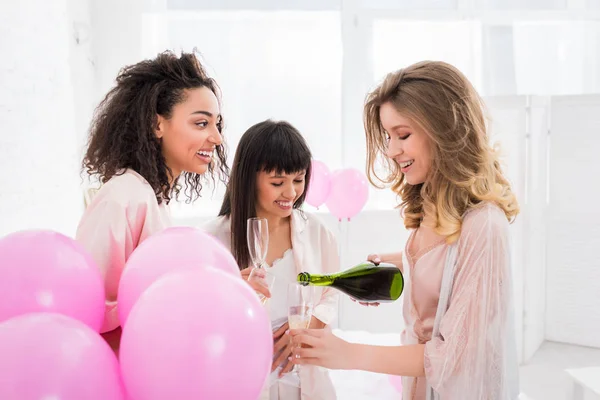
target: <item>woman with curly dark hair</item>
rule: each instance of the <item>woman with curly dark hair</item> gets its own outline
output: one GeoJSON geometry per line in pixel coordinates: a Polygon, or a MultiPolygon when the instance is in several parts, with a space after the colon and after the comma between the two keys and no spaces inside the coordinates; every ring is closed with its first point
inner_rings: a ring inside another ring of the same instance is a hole
{"type": "Polygon", "coordinates": [[[118,350],[120,331],[116,301],[120,278],[126,262],[133,250],[146,238],[170,225],[170,218],[167,205],[182,189],[181,182],[185,182],[184,194],[190,202],[200,197],[202,182],[207,172],[213,179],[226,180],[229,171],[226,162],[226,154],[221,135],[223,122],[220,110],[220,93],[216,82],[210,78],[194,53],[182,53],[180,57],[165,51],[152,60],[146,60],[122,69],[116,80],[116,86],[112,88],[97,108],[91,125],[88,147],[82,164],[87,173],[100,179],[102,186],[87,208],[80,222],[76,237],[92,255],[102,271],[105,282],[106,298],[105,322],[101,332],[113,349],[118,350]]]}

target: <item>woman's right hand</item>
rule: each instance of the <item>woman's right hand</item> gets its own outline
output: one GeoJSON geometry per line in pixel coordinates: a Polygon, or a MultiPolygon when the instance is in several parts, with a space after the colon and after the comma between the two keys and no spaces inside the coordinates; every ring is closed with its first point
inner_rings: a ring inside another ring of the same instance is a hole
{"type": "MultiPolygon", "coordinates": [[[[377,254],[369,254],[367,257],[367,261],[373,262],[375,265],[379,265],[382,261],[379,255],[377,254]]],[[[377,307],[381,303],[373,302],[371,303],[361,302],[351,298],[352,301],[357,302],[362,305],[365,306],[372,306],[377,307]]]]}
{"type": "Polygon", "coordinates": [[[248,267],[249,268],[242,269],[240,272],[243,279],[247,281],[249,277],[252,270],[252,268],[248,267]]]}
{"type": "Polygon", "coordinates": [[[266,297],[270,299],[271,295],[265,280],[259,278],[263,278],[266,276],[266,272],[264,270],[260,269],[254,272],[253,279],[249,279],[250,275],[252,272],[253,268],[248,268],[241,270],[241,275],[244,280],[252,287],[252,289],[266,297]]]}
{"type": "Polygon", "coordinates": [[[371,261],[372,262],[376,265],[378,265],[382,262],[381,257],[377,254],[369,254],[367,257],[367,261],[371,261]]]}

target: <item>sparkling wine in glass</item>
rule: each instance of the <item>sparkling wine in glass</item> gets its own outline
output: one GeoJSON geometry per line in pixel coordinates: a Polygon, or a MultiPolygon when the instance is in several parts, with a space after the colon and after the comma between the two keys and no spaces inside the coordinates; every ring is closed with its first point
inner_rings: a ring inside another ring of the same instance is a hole
{"type": "MultiPolygon", "coordinates": [[[[289,329],[306,329],[309,327],[313,313],[315,287],[311,286],[304,286],[295,282],[288,285],[288,319],[289,329]]],[[[289,374],[286,375],[282,380],[286,383],[300,387],[299,369],[300,367],[296,365],[289,374]]]]}

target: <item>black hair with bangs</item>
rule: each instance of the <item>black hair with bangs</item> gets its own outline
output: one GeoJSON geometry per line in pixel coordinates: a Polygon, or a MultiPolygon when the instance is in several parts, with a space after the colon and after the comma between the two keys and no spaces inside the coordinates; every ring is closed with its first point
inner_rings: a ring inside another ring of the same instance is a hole
{"type": "Polygon", "coordinates": [[[257,176],[260,171],[291,174],[301,171],[306,171],[304,193],[295,201],[293,208],[298,208],[304,203],[310,180],[312,155],[305,140],[298,130],[286,121],[277,121],[267,120],[251,126],[242,136],[237,147],[225,196],[219,214],[230,218],[231,230],[231,250],[241,270],[250,266],[250,257],[247,245],[247,230],[246,226],[248,218],[256,217],[257,191],[257,176]]]}

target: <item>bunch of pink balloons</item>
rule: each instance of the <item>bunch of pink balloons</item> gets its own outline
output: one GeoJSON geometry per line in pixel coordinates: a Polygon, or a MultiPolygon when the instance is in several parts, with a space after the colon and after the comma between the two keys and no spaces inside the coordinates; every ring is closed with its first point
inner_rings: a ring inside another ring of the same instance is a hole
{"type": "Polygon", "coordinates": [[[194,227],[169,228],[145,240],[130,256],[120,280],[117,307],[123,329],[120,350],[120,364],[111,348],[99,334],[105,311],[104,285],[100,270],[86,251],[72,239],[52,231],[29,231],[16,233],[0,238],[0,399],[123,400],[195,399],[256,400],[269,374],[273,355],[273,342],[269,317],[254,291],[242,279],[237,264],[229,251],[213,237],[194,227]]]}
{"type": "Polygon", "coordinates": [[[42,230],[32,230],[13,233],[0,239],[0,322],[21,315],[32,312],[50,312],[66,315],[86,324],[97,333],[103,324],[105,296],[103,280],[99,269],[88,253],[74,240],[57,232],[42,230]]]}
{"type": "Polygon", "coordinates": [[[34,400],[45,399],[76,400],[86,399],[93,400],[125,400],[125,391],[121,379],[118,361],[113,351],[100,335],[85,324],[72,318],[55,313],[29,313],[11,319],[0,324],[0,369],[2,376],[0,380],[0,399],[34,400]]]}
{"type": "Polygon", "coordinates": [[[306,202],[311,205],[317,208],[324,204],[330,194],[332,183],[332,178],[331,173],[327,165],[320,161],[313,160],[311,164],[311,174],[309,188],[306,195],[306,202]]]}
{"type": "Polygon", "coordinates": [[[169,272],[191,269],[193,270],[209,266],[218,268],[236,277],[240,276],[239,268],[232,254],[214,237],[196,228],[190,227],[171,227],[148,238],[132,253],[127,262],[119,283],[118,298],[118,312],[121,325],[125,326],[130,311],[142,293],[154,282],[169,272]]]}
{"type": "Polygon", "coordinates": [[[136,400],[160,400],[167,399],[190,400],[199,399],[254,400],[258,398],[270,370],[273,354],[273,342],[270,321],[255,292],[251,290],[248,284],[222,270],[210,267],[195,269],[187,269],[167,274],[154,283],[142,294],[130,313],[122,335],[120,353],[122,376],[129,395],[136,400]]]}
{"type": "Polygon", "coordinates": [[[368,199],[368,183],[365,175],[361,172],[352,168],[338,170],[331,173],[328,167],[321,161],[313,160],[309,187],[306,197],[306,202],[312,206],[317,207],[326,204],[331,213],[336,216],[339,220],[345,219],[349,220],[356,215],[362,210],[368,199]]]}
{"type": "Polygon", "coordinates": [[[77,400],[83,399],[98,400],[110,399],[121,400],[125,398],[118,362],[114,353],[98,333],[104,318],[105,302],[104,285],[99,269],[86,251],[72,239],[57,232],[36,230],[13,233],[0,239],[0,372],[0,399],[18,399],[29,400],[46,399],[77,400]]]}
{"type": "Polygon", "coordinates": [[[223,399],[256,400],[271,369],[273,342],[269,317],[257,296],[242,279],[237,264],[229,251],[213,237],[196,228],[180,227],[168,229],[145,240],[131,255],[126,265],[119,285],[118,302],[119,315],[123,330],[119,354],[123,381],[131,400],[194,399],[223,399]]]}

